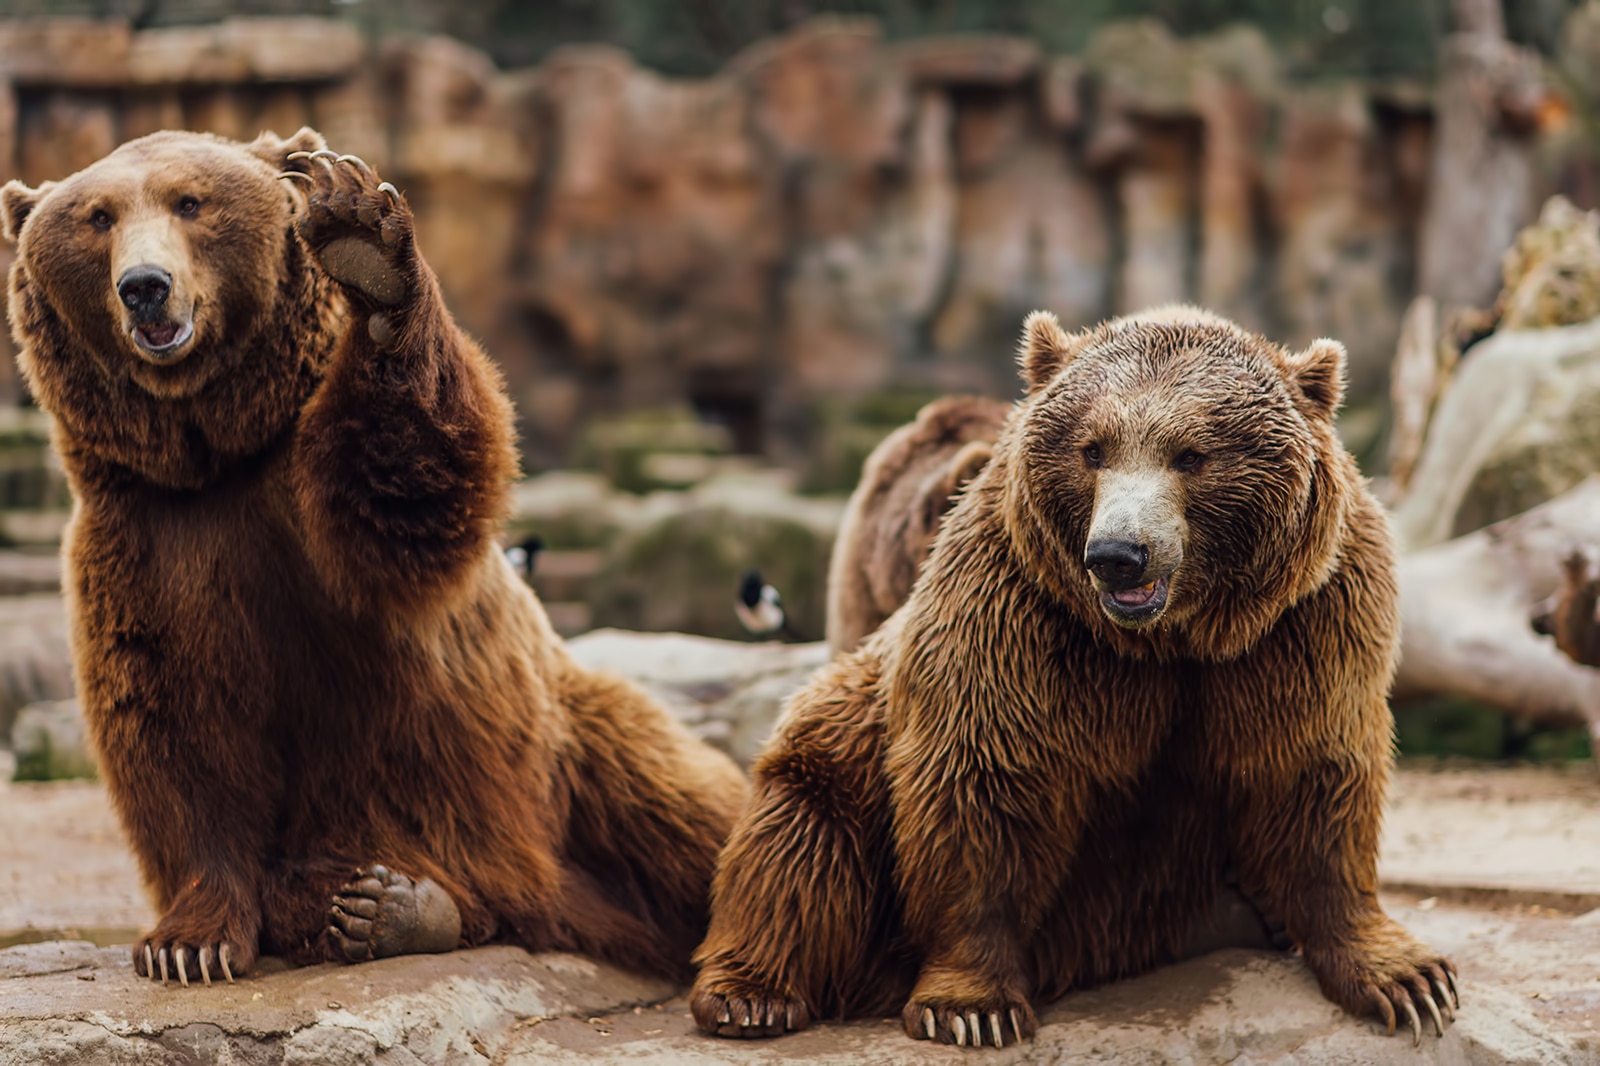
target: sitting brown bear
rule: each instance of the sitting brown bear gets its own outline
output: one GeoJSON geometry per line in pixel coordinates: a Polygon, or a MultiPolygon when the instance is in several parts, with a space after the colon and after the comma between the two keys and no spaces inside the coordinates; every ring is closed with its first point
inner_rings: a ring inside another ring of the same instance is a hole
{"type": "Polygon", "coordinates": [[[912,423],[895,430],[878,445],[864,463],[861,479],[850,499],[832,555],[827,586],[827,638],[832,651],[851,651],[904,602],[928,553],[940,521],[951,505],[953,494],[988,463],[993,442],[1012,405],[978,395],[941,398],[923,406],[912,423]]]}
{"type": "Polygon", "coordinates": [[[834,660],[794,700],[754,770],[755,791],[720,858],[691,1010],[703,1030],[729,1036],[775,1036],[821,1017],[899,1012],[911,1037],[1001,1047],[1035,1032],[1034,1004],[1172,959],[1233,868],[1246,896],[1295,942],[1327,997],[1351,1011],[1405,1018],[1419,1035],[1421,1007],[1440,1031],[1454,991],[1453,967],[1386,917],[1377,900],[1376,857],[1393,730],[1386,698],[1398,650],[1394,551],[1386,518],[1333,431],[1344,375],[1344,349],[1324,339],[1296,355],[1201,310],[1178,307],[1116,320],[1070,336],[1045,312],[1027,320],[1022,358],[1029,391],[1001,432],[992,459],[946,516],[923,574],[903,607],[856,651],[834,660]]]}
{"type": "Polygon", "coordinates": [[[209,980],[248,971],[261,950],[303,961],[357,959],[504,939],[535,949],[571,949],[672,974],[683,973],[703,929],[713,860],[745,793],[737,767],[691,737],[637,688],[577,666],[493,541],[516,466],[509,404],[490,360],[454,324],[415,242],[407,203],[360,160],[326,151],[321,136],[305,128],[287,142],[267,133],[249,145],[173,131],[136,139],[78,174],[34,190],[12,181],[0,194],[5,233],[21,246],[10,280],[10,312],[26,382],[49,413],[77,502],[65,545],[66,585],[81,696],[106,782],[162,917],[134,951],[141,975],[209,980]]]}

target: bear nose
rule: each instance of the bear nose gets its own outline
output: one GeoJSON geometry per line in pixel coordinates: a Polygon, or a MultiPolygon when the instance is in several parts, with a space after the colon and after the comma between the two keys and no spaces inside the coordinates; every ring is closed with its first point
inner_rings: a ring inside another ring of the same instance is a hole
{"type": "Polygon", "coordinates": [[[1121,540],[1101,539],[1090,542],[1087,546],[1084,559],[1086,567],[1110,588],[1115,590],[1136,587],[1141,584],[1149,559],[1147,546],[1121,540]]]}
{"type": "Polygon", "coordinates": [[[171,290],[171,274],[159,267],[147,263],[129,268],[124,272],[117,284],[117,291],[122,302],[137,316],[143,317],[152,315],[163,307],[171,290]]]}

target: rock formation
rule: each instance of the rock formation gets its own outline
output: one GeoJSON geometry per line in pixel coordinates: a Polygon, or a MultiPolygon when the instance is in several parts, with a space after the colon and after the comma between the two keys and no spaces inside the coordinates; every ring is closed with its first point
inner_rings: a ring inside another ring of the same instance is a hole
{"type": "MultiPolygon", "coordinates": [[[[1354,396],[1381,393],[1417,261],[1422,202],[1444,205],[1451,174],[1431,173],[1433,105],[1427,86],[1293,83],[1258,30],[1241,27],[1183,40],[1150,20],[1103,26],[1079,56],[1052,56],[1022,38],[974,34],[889,42],[870,19],[820,18],[748,48],[709,79],[666,78],[604,44],[564,47],[533,68],[502,73],[484,55],[446,38],[375,37],[348,20],[233,18],[208,26],[134,30],[126,22],[52,18],[0,22],[0,175],[36,183],[80,169],[124,138],[181,125],[237,136],[313,123],[337,146],[384,166],[415,204],[420,235],[457,315],[501,359],[520,409],[530,467],[567,463],[590,418],[645,408],[686,407],[727,428],[737,450],[791,462],[814,451],[831,422],[825,404],[911,390],[1015,392],[1010,340],[1027,310],[1049,306],[1070,326],[1168,299],[1196,299],[1296,344],[1330,333],[1350,346],[1354,396]]],[[[0,397],[18,393],[14,375],[0,374],[0,397]]]]}

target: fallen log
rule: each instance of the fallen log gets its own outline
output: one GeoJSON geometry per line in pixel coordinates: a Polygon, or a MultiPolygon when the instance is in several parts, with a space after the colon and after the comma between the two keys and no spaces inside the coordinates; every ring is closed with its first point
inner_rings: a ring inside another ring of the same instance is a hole
{"type": "MultiPolygon", "coordinates": [[[[1586,727],[1600,751],[1600,669],[1584,664],[1534,628],[1541,615],[1561,616],[1544,608],[1554,599],[1566,606],[1565,631],[1580,656],[1594,632],[1594,591],[1583,572],[1581,581],[1569,575],[1572,555],[1600,548],[1600,475],[1596,475],[1544,504],[1473,533],[1403,555],[1398,566],[1403,627],[1401,659],[1394,689],[1395,700],[1438,694],[1470,698],[1544,724],[1586,727]],[[1588,628],[1576,623],[1586,602],[1588,628]]],[[[1552,619],[1543,626],[1554,631],[1558,626],[1552,619]]]]}

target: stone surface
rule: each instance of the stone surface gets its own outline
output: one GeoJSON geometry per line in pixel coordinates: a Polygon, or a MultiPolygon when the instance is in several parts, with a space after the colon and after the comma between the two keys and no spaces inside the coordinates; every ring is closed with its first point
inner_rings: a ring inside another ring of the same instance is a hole
{"type": "Polygon", "coordinates": [[[1600,777],[1591,763],[1566,769],[1509,769],[1478,772],[1412,770],[1397,773],[1390,788],[1381,849],[1380,877],[1385,887],[1465,902],[1516,902],[1553,908],[1571,914],[1600,909],[1600,777]]]}
{"type": "Polygon", "coordinates": [[[747,765],[770,734],[785,700],[803,685],[813,671],[829,660],[826,643],[737,643],[676,633],[639,633],[607,629],[593,631],[568,641],[573,654],[583,665],[619,674],[641,683],[699,736],[733,756],[742,765],[747,765]]]}
{"type": "Polygon", "coordinates": [[[1441,41],[1439,86],[1431,185],[1436,193],[1429,198],[1419,237],[1417,288],[1445,305],[1487,306],[1499,286],[1499,259],[1541,200],[1535,185],[1533,142],[1548,92],[1538,54],[1508,41],[1501,26],[1498,31],[1456,32],[1441,41]]]}
{"type": "MultiPolygon", "coordinates": [[[[703,1037],[694,1030],[682,997],[665,985],[567,955],[532,956],[504,946],[338,967],[271,972],[230,985],[181,989],[134,978],[126,949],[51,943],[0,950],[0,1056],[6,1061],[72,1064],[226,1061],[248,1066],[258,1063],[486,1062],[513,1063],[609,1062],[774,1063],[800,1060],[855,1064],[965,1061],[972,1052],[911,1042],[894,1019],[821,1024],[777,1041],[740,1042],[703,1037]]],[[[994,1062],[1220,1063],[1583,1063],[1595,1059],[1600,998],[1591,969],[1571,962],[1600,952],[1600,927],[1591,921],[1489,914],[1434,905],[1424,909],[1389,899],[1397,918],[1460,962],[1464,1002],[1441,1040],[1430,1033],[1415,1050],[1405,1032],[1392,1038],[1325,1001],[1298,958],[1229,949],[1101,989],[1073,994],[1043,1009],[1038,1037],[1026,1046],[983,1054],[994,1062]]]]}

